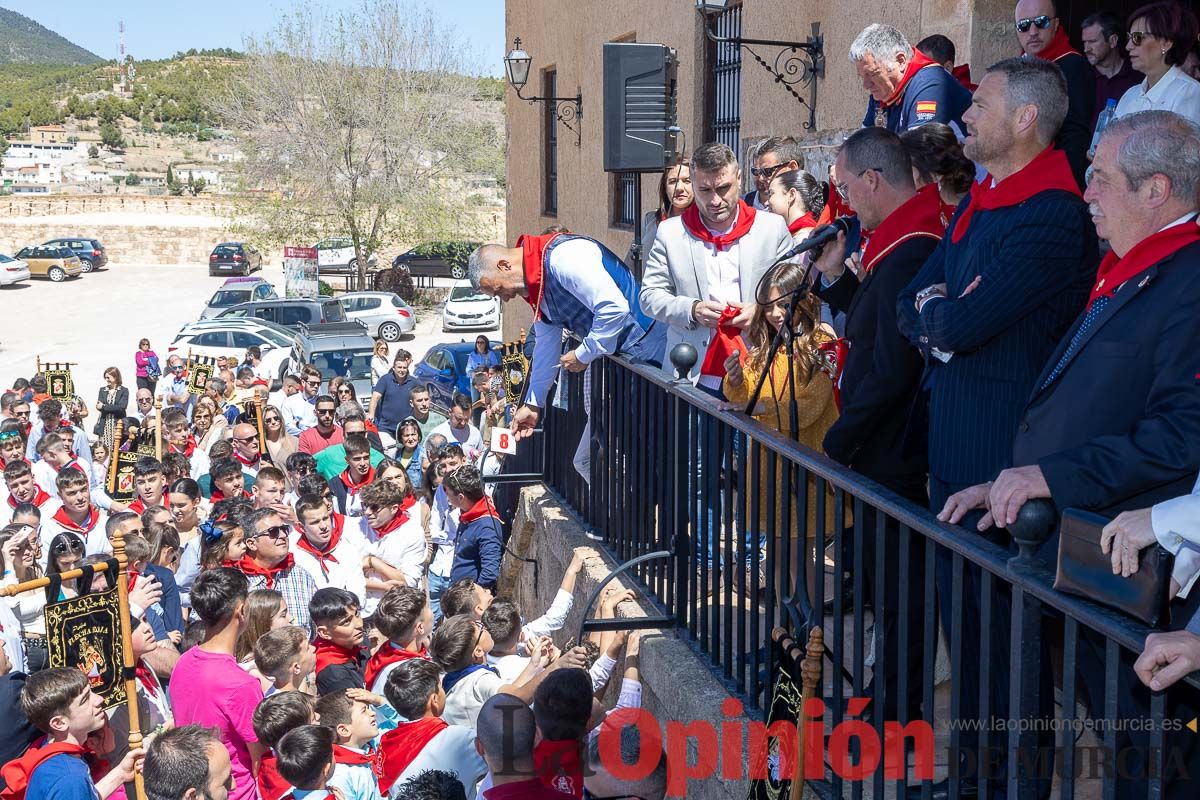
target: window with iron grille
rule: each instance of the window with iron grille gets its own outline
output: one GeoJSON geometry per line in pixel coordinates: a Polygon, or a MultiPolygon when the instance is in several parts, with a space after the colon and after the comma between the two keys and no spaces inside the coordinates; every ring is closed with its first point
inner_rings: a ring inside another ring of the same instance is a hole
{"type": "MultiPolygon", "coordinates": [[[[709,62],[712,66],[708,96],[709,141],[721,142],[729,146],[735,153],[740,155],[741,75],[742,60],[740,47],[735,44],[709,42],[709,62]]],[[[715,18],[715,32],[720,37],[736,38],[742,36],[742,9],[739,4],[722,12],[715,18]]]]}
{"type": "MultiPolygon", "coordinates": [[[[543,136],[544,164],[543,195],[543,214],[553,216],[557,214],[558,125],[554,103],[549,101],[542,104],[544,109],[543,136]]],[[[544,70],[543,75],[543,97],[556,97],[556,70],[544,70]]]]}
{"type": "Polygon", "coordinates": [[[631,172],[613,173],[612,179],[611,214],[611,226],[632,229],[637,222],[636,215],[636,194],[638,186],[636,173],[631,172]]]}

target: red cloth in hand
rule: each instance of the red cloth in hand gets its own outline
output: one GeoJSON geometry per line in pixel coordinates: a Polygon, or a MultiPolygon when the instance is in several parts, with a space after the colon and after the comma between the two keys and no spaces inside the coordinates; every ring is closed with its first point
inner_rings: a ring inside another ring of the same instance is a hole
{"type": "Polygon", "coordinates": [[[723,363],[736,351],[744,358],[747,350],[739,329],[730,323],[742,310],[734,306],[727,306],[721,315],[716,332],[710,342],[701,366],[701,375],[724,378],[726,371],[723,363]]]}

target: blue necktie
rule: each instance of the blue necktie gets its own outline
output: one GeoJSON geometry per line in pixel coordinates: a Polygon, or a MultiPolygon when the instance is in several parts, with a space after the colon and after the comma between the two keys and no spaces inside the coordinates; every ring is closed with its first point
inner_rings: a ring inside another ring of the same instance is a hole
{"type": "Polygon", "coordinates": [[[1098,297],[1087,312],[1082,322],[1073,337],[1067,349],[1041,387],[1043,390],[1057,378],[1077,351],[1088,330],[1103,311],[1111,298],[1103,295],[1098,297]]]}

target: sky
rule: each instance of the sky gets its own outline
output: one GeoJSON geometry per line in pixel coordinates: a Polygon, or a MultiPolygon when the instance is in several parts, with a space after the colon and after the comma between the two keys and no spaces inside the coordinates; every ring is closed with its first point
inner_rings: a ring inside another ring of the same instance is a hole
{"type": "MultiPolygon", "coordinates": [[[[44,0],[0,0],[0,5],[28,17],[103,58],[116,59],[119,21],[124,19],[126,51],[136,59],[161,59],[185,50],[224,47],[240,49],[245,34],[269,32],[278,16],[298,6],[296,0],[201,0],[197,2],[150,0],[59,0],[48,5],[44,0]]],[[[444,24],[455,27],[467,41],[461,52],[478,54],[473,73],[501,76],[504,51],[504,0],[433,0],[427,4],[444,24]]],[[[318,6],[328,11],[355,8],[361,0],[322,0],[318,6]]]]}

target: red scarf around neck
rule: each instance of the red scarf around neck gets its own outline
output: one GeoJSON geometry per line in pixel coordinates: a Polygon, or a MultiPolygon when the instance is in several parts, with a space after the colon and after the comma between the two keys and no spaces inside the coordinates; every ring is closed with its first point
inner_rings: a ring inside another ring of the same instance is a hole
{"type": "Polygon", "coordinates": [[[414,495],[409,495],[400,505],[397,512],[389,522],[377,529],[373,529],[380,540],[390,533],[398,529],[410,519],[409,511],[417,502],[414,495]]]}
{"type": "Polygon", "coordinates": [[[349,648],[340,646],[329,640],[321,638],[317,638],[314,644],[316,655],[316,663],[314,674],[319,674],[325,667],[346,664],[358,664],[361,651],[360,648],[349,648]]]}
{"type": "Polygon", "coordinates": [[[380,674],[388,665],[405,661],[414,658],[428,658],[426,647],[418,652],[403,649],[390,642],[383,644],[368,660],[364,672],[364,679],[365,687],[370,690],[380,674]]]}
{"type": "Polygon", "coordinates": [[[543,289],[544,251],[549,245],[561,233],[551,233],[538,236],[526,234],[518,237],[516,246],[523,249],[523,270],[527,292],[525,298],[535,313],[535,321],[540,318],[539,308],[543,289]]]}
{"type": "Polygon", "coordinates": [[[1122,258],[1110,250],[1101,262],[1097,274],[1097,281],[1092,290],[1087,305],[1088,310],[1100,296],[1112,296],[1122,284],[1175,253],[1179,250],[1200,240],[1200,228],[1195,218],[1155,233],[1134,245],[1122,258]]]}
{"type": "Polygon", "coordinates": [[[261,800],[279,800],[290,792],[293,787],[278,773],[277,758],[273,752],[268,752],[262,756],[256,781],[261,800]]]}
{"type": "MultiPolygon", "coordinates": [[[[221,490],[214,486],[211,490],[209,499],[213,505],[226,499],[227,499],[221,490]]],[[[251,494],[243,489],[241,493],[241,499],[251,499],[251,494]]]]}
{"type": "Polygon", "coordinates": [[[913,47],[913,56],[906,66],[904,73],[898,85],[889,98],[880,104],[882,108],[886,109],[897,104],[902,100],[908,83],[919,71],[928,67],[935,66],[941,68],[939,64],[917,49],[913,47]]]}
{"type": "Polygon", "coordinates": [[[353,496],[365,486],[374,480],[376,473],[376,469],[372,466],[368,470],[367,474],[360,480],[355,479],[352,467],[348,467],[340,476],[349,496],[353,496]]]}
{"type": "Polygon", "coordinates": [[[172,452],[181,452],[186,456],[191,458],[197,446],[197,442],[194,436],[189,434],[187,440],[184,450],[179,450],[172,445],[169,449],[172,452]]]}
{"type": "Polygon", "coordinates": [[[972,186],[968,205],[961,214],[955,225],[952,236],[952,243],[959,242],[969,227],[971,219],[977,210],[994,210],[1017,205],[1044,191],[1057,190],[1069,192],[1078,197],[1082,197],[1064,153],[1051,146],[1044,150],[1021,169],[1000,181],[993,188],[990,175],[985,175],[983,179],[972,186]]]}
{"type": "MultiPolygon", "coordinates": [[[[129,510],[140,515],[145,511],[148,506],[140,496],[129,505],[129,510]]],[[[164,491],[160,502],[152,505],[159,505],[164,508],[169,508],[169,492],[164,491]]]]}
{"type": "Polygon", "coordinates": [[[251,459],[244,456],[235,448],[233,451],[234,458],[244,465],[257,468],[258,465],[261,459],[261,453],[256,453],[254,457],[251,459]]]}
{"type": "Polygon", "coordinates": [[[550,740],[544,739],[534,747],[533,754],[534,769],[542,784],[550,788],[582,799],[583,785],[583,767],[581,743],[577,740],[550,740]]]}
{"type": "Polygon", "coordinates": [[[30,781],[36,769],[45,761],[58,754],[66,754],[82,758],[87,752],[83,746],[62,742],[37,747],[31,746],[22,756],[5,764],[0,769],[0,774],[6,786],[0,793],[2,800],[23,800],[30,781]]]}
{"type": "Polygon", "coordinates": [[[710,231],[702,219],[698,205],[694,203],[685,210],[681,216],[682,223],[685,228],[693,237],[713,246],[719,251],[727,249],[738,241],[751,230],[756,213],[754,209],[739,198],[736,211],[737,219],[733,227],[729,232],[721,234],[715,234],[710,231]]]}
{"type": "Polygon", "coordinates": [[[1065,56],[1071,54],[1080,55],[1072,46],[1066,33],[1060,24],[1054,36],[1051,40],[1041,52],[1037,54],[1037,57],[1052,62],[1056,61],[1065,56]]]}
{"type": "Polygon", "coordinates": [[[862,266],[867,274],[883,259],[902,243],[912,238],[923,237],[942,240],[946,228],[941,213],[941,202],[937,184],[931,184],[918,190],[916,194],[896,209],[872,231],[862,258],[862,266]]]}
{"type": "Polygon", "coordinates": [[[330,540],[324,551],[320,550],[307,539],[302,530],[297,543],[298,547],[316,558],[324,576],[327,580],[329,573],[328,563],[340,563],[334,554],[343,533],[345,517],[339,514],[333,514],[332,519],[333,528],[330,540]]]}
{"type": "Polygon", "coordinates": [[[354,766],[364,765],[369,766],[377,782],[383,778],[383,760],[381,751],[373,751],[361,752],[340,744],[334,744],[334,763],[354,766]]]}
{"type": "Polygon", "coordinates": [[[53,517],[54,521],[61,525],[65,530],[85,535],[91,532],[98,523],[100,515],[99,509],[93,505],[89,505],[87,516],[82,524],[76,523],[68,516],[67,511],[65,507],[60,507],[53,517]]]}
{"type": "Polygon", "coordinates": [[[397,779],[434,737],[450,726],[439,717],[426,717],[419,720],[399,724],[395,729],[384,734],[380,741],[380,751],[382,755],[383,776],[380,782],[380,789],[386,795],[397,779]]]}
{"type": "MultiPolygon", "coordinates": [[[[29,502],[40,508],[52,497],[38,485],[34,483],[34,496],[29,502]]],[[[6,499],[10,507],[16,509],[17,501],[10,493],[6,499]]]]}
{"type": "Polygon", "coordinates": [[[801,230],[813,228],[817,226],[817,218],[809,211],[794,221],[788,224],[789,233],[794,234],[801,230]]]}
{"type": "Polygon", "coordinates": [[[276,577],[294,566],[294,555],[289,552],[282,561],[272,567],[263,567],[256,562],[248,555],[244,555],[236,566],[248,577],[260,576],[265,578],[265,588],[270,589],[274,588],[276,577]]]}
{"type": "Polygon", "coordinates": [[[466,524],[487,517],[493,517],[499,521],[500,517],[490,498],[485,494],[482,498],[473,505],[470,509],[463,511],[460,517],[460,524],[466,524]]]}

